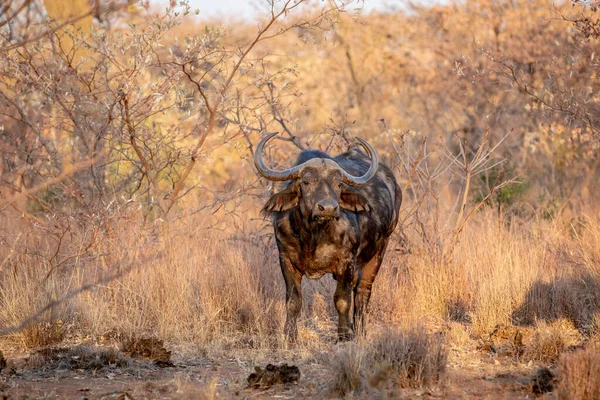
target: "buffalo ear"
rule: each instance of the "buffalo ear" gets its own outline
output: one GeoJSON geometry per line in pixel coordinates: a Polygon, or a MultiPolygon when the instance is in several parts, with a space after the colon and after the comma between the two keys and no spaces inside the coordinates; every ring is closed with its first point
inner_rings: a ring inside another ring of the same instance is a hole
{"type": "Polygon", "coordinates": [[[265,216],[274,213],[279,212],[283,212],[291,209],[297,206],[299,201],[299,197],[297,191],[292,187],[286,189],[281,192],[274,194],[267,202],[261,211],[261,215],[265,216]]]}
{"type": "Polygon", "coordinates": [[[356,212],[367,211],[367,212],[371,211],[371,207],[368,203],[367,199],[361,193],[352,191],[344,190],[341,195],[340,207],[347,210],[356,212]]]}

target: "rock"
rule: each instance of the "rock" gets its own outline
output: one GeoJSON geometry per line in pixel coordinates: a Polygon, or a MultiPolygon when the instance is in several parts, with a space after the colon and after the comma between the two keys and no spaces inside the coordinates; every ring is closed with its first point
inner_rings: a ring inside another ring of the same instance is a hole
{"type": "Polygon", "coordinates": [[[144,358],[152,360],[159,366],[171,366],[170,362],[171,358],[171,352],[166,349],[162,340],[152,337],[145,338],[133,338],[128,340],[122,344],[121,349],[122,352],[129,355],[133,358],[144,358]]]}
{"type": "Polygon", "coordinates": [[[554,373],[549,369],[544,367],[538,369],[535,374],[532,378],[531,387],[532,392],[536,395],[540,395],[549,392],[553,391],[555,381],[556,381],[554,373]]]}
{"type": "Polygon", "coordinates": [[[283,364],[280,366],[269,364],[263,369],[255,365],[255,372],[249,375],[247,379],[249,387],[257,389],[266,389],[276,384],[283,383],[292,383],[297,382],[301,375],[298,367],[294,365],[290,366],[283,364]]]}
{"type": "Polygon", "coordinates": [[[158,367],[161,368],[168,368],[175,367],[175,365],[173,362],[169,361],[159,360],[155,360],[153,364],[158,367]]]}

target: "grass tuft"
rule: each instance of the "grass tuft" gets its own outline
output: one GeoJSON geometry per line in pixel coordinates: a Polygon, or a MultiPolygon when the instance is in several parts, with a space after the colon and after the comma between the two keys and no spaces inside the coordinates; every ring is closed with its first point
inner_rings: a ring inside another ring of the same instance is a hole
{"type": "Polygon", "coordinates": [[[569,354],[565,354],[561,357],[559,362],[560,380],[558,391],[559,399],[580,400],[595,400],[600,399],[600,349],[596,346],[589,346],[586,348],[577,350],[569,354]]]}
{"type": "Polygon", "coordinates": [[[384,369],[388,371],[390,380],[397,386],[401,388],[409,388],[429,386],[438,383],[446,370],[447,356],[447,351],[442,342],[442,337],[437,334],[427,334],[423,328],[414,328],[407,331],[394,332],[390,331],[385,332],[378,336],[369,347],[368,360],[370,367],[377,371],[384,369]]]}
{"type": "Polygon", "coordinates": [[[356,344],[350,342],[339,345],[340,346],[329,362],[332,375],[332,385],[333,391],[343,397],[351,396],[365,387],[364,374],[364,363],[365,359],[364,351],[356,344]]]}
{"type": "Polygon", "coordinates": [[[567,347],[567,344],[562,327],[558,324],[554,324],[550,325],[542,323],[536,330],[533,335],[529,344],[526,347],[522,358],[526,361],[537,361],[550,364],[555,363],[567,347]]]}

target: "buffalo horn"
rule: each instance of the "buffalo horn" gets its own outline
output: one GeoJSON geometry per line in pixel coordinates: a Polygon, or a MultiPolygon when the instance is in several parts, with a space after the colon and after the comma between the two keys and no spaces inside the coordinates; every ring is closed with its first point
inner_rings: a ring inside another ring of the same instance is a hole
{"type": "Polygon", "coordinates": [[[294,167],[279,171],[268,168],[265,164],[262,155],[264,147],[271,138],[278,134],[277,132],[266,135],[258,144],[254,153],[254,161],[260,175],[269,180],[274,181],[283,181],[297,178],[302,167],[302,165],[294,166],[294,167]]]}
{"type": "Polygon", "coordinates": [[[376,175],[378,168],[379,163],[377,154],[370,144],[365,140],[359,137],[355,137],[365,149],[371,161],[370,167],[366,173],[360,177],[356,177],[349,174],[340,167],[343,177],[343,182],[350,186],[356,187],[360,187],[364,185],[376,175]]]}
{"type": "MultiPolygon", "coordinates": [[[[279,171],[271,169],[266,166],[262,157],[264,147],[269,140],[279,133],[277,132],[266,135],[257,145],[254,154],[254,159],[255,165],[260,175],[269,180],[274,181],[284,181],[298,178],[305,163],[283,170],[279,171]]],[[[374,177],[377,172],[379,163],[377,154],[367,141],[359,137],[355,137],[365,149],[371,161],[370,169],[364,175],[357,177],[351,175],[345,171],[342,167],[338,165],[339,169],[342,174],[343,182],[348,185],[354,187],[359,187],[365,185],[368,181],[374,177]]]]}

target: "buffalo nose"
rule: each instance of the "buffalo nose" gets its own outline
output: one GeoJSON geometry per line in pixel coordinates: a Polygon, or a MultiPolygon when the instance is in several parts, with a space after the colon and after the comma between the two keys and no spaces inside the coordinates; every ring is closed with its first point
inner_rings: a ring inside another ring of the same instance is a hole
{"type": "Polygon", "coordinates": [[[334,200],[324,200],[316,204],[317,206],[315,212],[315,216],[329,218],[333,217],[337,217],[339,213],[339,204],[334,200]]]}

